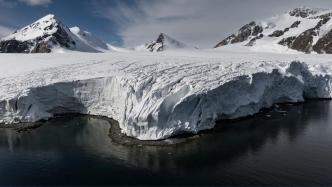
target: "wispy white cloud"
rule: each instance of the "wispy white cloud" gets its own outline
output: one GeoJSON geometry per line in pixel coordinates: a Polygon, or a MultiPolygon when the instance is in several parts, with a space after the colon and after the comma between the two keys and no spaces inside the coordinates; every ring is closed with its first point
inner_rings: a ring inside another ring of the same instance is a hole
{"type": "Polygon", "coordinates": [[[16,5],[16,2],[14,1],[4,0],[0,0],[0,7],[7,8],[11,8],[16,5]]]}
{"type": "Polygon", "coordinates": [[[217,43],[226,36],[235,31],[241,26],[253,20],[260,20],[286,11],[297,6],[308,5],[306,6],[321,7],[332,6],[331,0],[318,0],[314,2],[311,0],[252,0],[248,1],[240,0],[171,0],[163,1],[141,0],[131,1],[131,3],[119,0],[114,0],[111,6],[107,0],[94,1],[96,6],[95,10],[100,15],[110,20],[119,26],[119,35],[121,36],[125,46],[133,46],[141,44],[154,39],[161,32],[167,33],[175,38],[183,41],[192,45],[203,47],[211,47],[217,43]]]}
{"type": "Polygon", "coordinates": [[[52,3],[52,0],[20,0],[19,1],[28,4],[26,5],[35,6],[46,6],[52,3]]]}
{"type": "Polygon", "coordinates": [[[0,26],[0,39],[14,32],[15,29],[13,28],[1,25],[0,26]]]}
{"type": "Polygon", "coordinates": [[[25,5],[34,6],[46,6],[52,3],[54,1],[52,0],[0,0],[0,7],[11,8],[12,8],[18,4],[18,2],[23,3],[27,4],[25,5]]]}

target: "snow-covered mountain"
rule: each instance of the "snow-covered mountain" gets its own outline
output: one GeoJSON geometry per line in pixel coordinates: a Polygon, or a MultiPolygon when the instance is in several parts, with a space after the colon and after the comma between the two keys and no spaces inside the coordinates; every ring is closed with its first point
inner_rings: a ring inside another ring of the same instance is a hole
{"type": "Polygon", "coordinates": [[[108,50],[108,45],[99,39],[95,37],[90,33],[85,31],[81,31],[78,27],[69,28],[60,21],[59,21],[54,15],[50,14],[23,28],[16,31],[12,34],[0,40],[0,52],[7,53],[45,53],[69,50],[87,52],[102,52],[108,50]]]}
{"type": "Polygon", "coordinates": [[[254,21],[240,28],[237,33],[234,33],[217,44],[215,48],[223,47],[230,48],[244,47],[244,46],[257,51],[276,51],[280,52],[293,51],[297,51],[307,53],[332,53],[332,10],[314,9],[303,7],[301,8],[296,8],[286,13],[269,19],[264,21],[256,22],[254,21]]]}
{"type": "Polygon", "coordinates": [[[187,48],[187,45],[174,39],[171,37],[163,33],[161,33],[156,40],[146,44],[136,47],[135,50],[140,51],[160,52],[163,51],[170,49],[180,49],[187,48]]]}

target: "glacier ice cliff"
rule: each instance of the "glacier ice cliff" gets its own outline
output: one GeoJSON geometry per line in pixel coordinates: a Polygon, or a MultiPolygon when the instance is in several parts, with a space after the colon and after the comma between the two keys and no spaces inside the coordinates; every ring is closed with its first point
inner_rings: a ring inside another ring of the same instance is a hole
{"type": "Polygon", "coordinates": [[[217,61],[207,62],[201,62],[199,58],[191,59],[191,62],[183,63],[184,57],[170,58],[161,58],[162,63],[150,59],[151,63],[137,63],[115,56],[111,62],[100,61],[91,63],[73,64],[33,71],[16,76],[8,76],[0,79],[0,123],[35,122],[42,119],[52,118],[58,114],[75,113],[97,115],[109,117],[118,121],[123,133],[141,140],[152,140],[163,139],[184,132],[196,133],[202,130],[214,128],[216,120],[237,118],[255,114],[265,107],[271,107],[274,103],[293,102],[300,102],[308,98],[332,98],[332,87],[330,67],[318,64],[309,64],[298,61],[281,62],[271,61],[245,62],[235,63],[231,62],[227,63],[217,61]]]}

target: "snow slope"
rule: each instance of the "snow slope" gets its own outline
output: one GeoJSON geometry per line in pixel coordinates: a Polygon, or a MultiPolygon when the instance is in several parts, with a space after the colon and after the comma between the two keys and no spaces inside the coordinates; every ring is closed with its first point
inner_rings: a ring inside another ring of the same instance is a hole
{"type": "Polygon", "coordinates": [[[91,32],[83,31],[78,27],[76,26],[69,29],[79,40],[76,41],[83,43],[80,45],[85,45],[90,47],[90,48],[100,52],[107,52],[109,49],[108,45],[104,42],[90,33],[91,32]]]}
{"type": "Polygon", "coordinates": [[[166,138],[182,132],[198,133],[200,130],[213,128],[217,119],[235,118],[254,114],[264,107],[271,107],[274,103],[287,102],[297,102],[302,101],[306,98],[332,98],[332,84],[331,80],[332,70],[330,55],[304,55],[240,52],[231,52],[219,50],[182,52],[146,53],[137,52],[119,53],[103,53],[89,54],[85,53],[17,55],[9,54],[0,54],[0,119],[1,123],[31,122],[50,118],[57,114],[64,113],[78,113],[107,116],[118,121],[124,134],[143,140],[153,140],[166,138]],[[20,67],[14,71],[12,67],[20,67]]]}

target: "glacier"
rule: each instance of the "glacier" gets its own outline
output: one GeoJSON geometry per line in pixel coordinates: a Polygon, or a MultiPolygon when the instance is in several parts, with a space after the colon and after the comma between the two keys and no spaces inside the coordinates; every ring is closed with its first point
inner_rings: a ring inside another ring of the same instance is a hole
{"type": "Polygon", "coordinates": [[[302,54],[281,54],[250,52],[232,52],[219,50],[183,51],[179,52],[169,51],[162,53],[134,52],[117,52],[96,54],[79,52],[60,54],[0,54],[0,122],[5,124],[28,122],[33,122],[54,117],[59,114],[75,113],[104,116],[118,120],[122,133],[141,140],[154,140],[165,139],[180,133],[197,133],[202,130],[213,128],[217,120],[238,118],[252,115],[258,112],[263,108],[270,107],[276,103],[293,102],[301,102],[308,98],[332,98],[331,63],[330,55],[302,54]]]}

